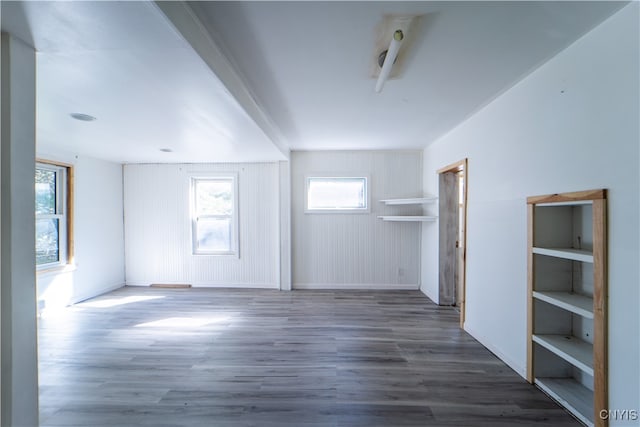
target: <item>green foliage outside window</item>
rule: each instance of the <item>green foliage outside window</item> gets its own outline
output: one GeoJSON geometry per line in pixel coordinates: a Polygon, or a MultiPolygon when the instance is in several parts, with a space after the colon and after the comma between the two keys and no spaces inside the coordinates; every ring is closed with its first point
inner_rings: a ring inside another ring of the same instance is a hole
{"type": "Polygon", "coordinates": [[[56,217],[60,212],[58,212],[57,190],[58,180],[56,171],[43,168],[36,168],[35,175],[35,188],[36,240],[35,244],[36,254],[36,265],[55,263],[60,261],[60,218],[56,217]]]}

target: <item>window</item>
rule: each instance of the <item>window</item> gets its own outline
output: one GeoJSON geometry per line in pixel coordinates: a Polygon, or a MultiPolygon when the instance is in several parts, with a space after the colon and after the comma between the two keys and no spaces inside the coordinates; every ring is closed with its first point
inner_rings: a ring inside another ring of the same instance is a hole
{"type": "Polygon", "coordinates": [[[369,212],[368,195],[368,177],[306,177],[306,212],[369,212]]]}
{"type": "Polygon", "coordinates": [[[192,226],[193,254],[224,255],[238,255],[237,189],[237,176],[217,176],[215,177],[192,178],[191,182],[192,190],[192,226]]]}
{"type": "Polygon", "coordinates": [[[69,183],[71,167],[56,164],[44,163],[36,163],[35,178],[35,230],[36,268],[41,269],[65,265],[71,258],[70,248],[69,223],[69,183]]]}

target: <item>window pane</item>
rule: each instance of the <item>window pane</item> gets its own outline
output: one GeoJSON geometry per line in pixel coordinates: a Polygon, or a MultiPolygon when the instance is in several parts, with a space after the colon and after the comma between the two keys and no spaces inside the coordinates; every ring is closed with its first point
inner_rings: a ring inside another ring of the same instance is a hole
{"type": "Polygon", "coordinates": [[[36,219],[36,265],[51,263],[59,261],[59,219],[36,219]]]}
{"type": "Polygon", "coordinates": [[[56,172],[54,171],[43,169],[36,169],[35,180],[35,193],[36,215],[47,214],[56,214],[56,172]]]}
{"type": "Polygon", "coordinates": [[[232,250],[231,244],[232,228],[232,222],[231,218],[216,219],[212,218],[205,218],[197,220],[197,246],[199,251],[208,252],[231,252],[232,250]]]}
{"type": "Polygon", "coordinates": [[[308,209],[366,209],[366,178],[309,178],[308,185],[308,209]]]}
{"type": "Polygon", "coordinates": [[[198,180],[196,183],[196,195],[197,215],[231,215],[233,212],[233,181],[228,179],[223,180],[198,180]]]}

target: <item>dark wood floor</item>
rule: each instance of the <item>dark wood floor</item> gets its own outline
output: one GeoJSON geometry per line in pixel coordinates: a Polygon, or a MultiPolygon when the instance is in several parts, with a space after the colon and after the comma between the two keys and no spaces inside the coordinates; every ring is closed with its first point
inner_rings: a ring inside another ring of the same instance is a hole
{"type": "Polygon", "coordinates": [[[525,381],[457,326],[457,314],[453,309],[437,307],[419,292],[218,290],[208,289],[173,290],[145,288],[124,288],[40,320],[40,388],[41,426],[261,426],[386,426],[517,426],[533,425],[574,426],[579,425],[570,415],[525,381]]]}

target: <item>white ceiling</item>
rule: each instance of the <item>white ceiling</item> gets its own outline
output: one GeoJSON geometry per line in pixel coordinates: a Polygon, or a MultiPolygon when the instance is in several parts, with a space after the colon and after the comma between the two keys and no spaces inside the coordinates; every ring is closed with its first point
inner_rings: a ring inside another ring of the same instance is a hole
{"type": "Polygon", "coordinates": [[[414,2],[191,2],[191,6],[206,23],[245,77],[285,135],[293,149],[372,149],[423,148],[450,130],[620,8],[623,3],[601,2],[414,2]],[[388,81],[380,94],[374,92],[375,81],[370,76],[370,64],[378,53],[374,49],[376,26],[385,14],[419,14],[422,19],[409,49],[399,54],[406,62],[402,78],[388,81]]]}
{"type": "Polygon", "coordinates": [[[12,3],[2,2],[2,27],[35,46],[37,50],[37,145],[40,155],[61,153],[80,154],[120,162],[219,162],[284,160],[284,156],[245,112],[210,69],[173,28],[153,2],[36,2],[12,3]],[[83,122],[72,119],[69,115],[75,111],[98,117],[95,122],[83,122]],[[172,149],[172,153],[160,152],[162,148],[172,149]]]}
{"type": "Polygon", "coordinates": [[[311,150],[338,149],[417,149],[433,142],[624,5],[618,2],[191,2],[192,15],[184,21],[166,12],[168,3],[136,2],[2,2],[2,27],[38,48],[37,113],[38,148],[42,152],[64,152],[82,154],[120,162],[187,162],[272,161],[286,158],[278,147],[311,150]],[[417,14],[423,16],[411,35],[413,42],[400,50],[401,72],[398,79],[389,80],[381,94],[375,93],[371,67],[376,56],[376,29],[385,14],[417,14]],[[235,75],[222,68],[221,60],[206,54],[217,49],[225,55],[235,75]],[[96,122],[79,122],[68,117],[73,111],[97,116],[96,122]],[[171,148],[173,153],[159,152],[160,148],[171,148]]]}

